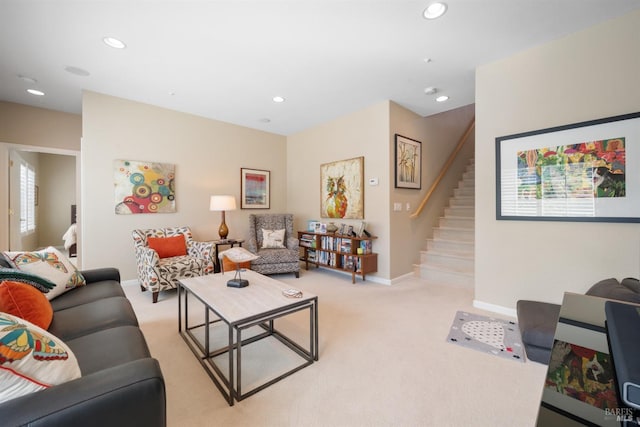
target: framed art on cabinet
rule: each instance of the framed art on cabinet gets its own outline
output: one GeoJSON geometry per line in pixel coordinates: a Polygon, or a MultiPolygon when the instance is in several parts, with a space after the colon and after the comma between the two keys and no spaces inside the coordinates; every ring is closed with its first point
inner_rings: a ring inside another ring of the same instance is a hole
{"type": "Polygon", "coordinates": [[[395,188],[401,188],[414,189],[421,190],[421,142],[396,134],[395,135],[395,188]]]}
{"type": "Polygon", "coordinates": [[[270,209],[270,171],[245,168],[241,168],[241,209],[270,209]]]}
{"type": "Polygon", "coordinates": [[[640,112],[506,136],[496,138],[496,220],[531,220],[597,222],[640,222],[640,112]]]}

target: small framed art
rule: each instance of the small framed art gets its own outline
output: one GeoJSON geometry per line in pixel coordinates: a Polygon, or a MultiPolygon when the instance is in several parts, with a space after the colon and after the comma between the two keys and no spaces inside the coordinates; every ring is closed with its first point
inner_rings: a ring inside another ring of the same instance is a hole
{"type": "Polygon", "coordinates": [[[241,209],[270,209],[270,171],[245,168],[241,168],[241,209]]]}
{"type": "Polygon", "coordinates": [[[414,189],[421,190],[421,142],[396,134],[395,135],[395,188],[401,188],[414,189]]]}

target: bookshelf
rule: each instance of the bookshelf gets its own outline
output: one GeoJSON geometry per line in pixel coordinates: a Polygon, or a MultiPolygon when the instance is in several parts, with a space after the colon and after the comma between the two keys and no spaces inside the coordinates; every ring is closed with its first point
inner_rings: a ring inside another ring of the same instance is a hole
{"type": "Polygon", "coordinates": [[[372,253],[372,240],[378,238],[374,236],[358,237],[327,233],[318,233],[306,231],[298,231],[298,235],[300,250],[300,260],[305,262],[305,269],[309,270],[309,264],[325,268],[348,272],[352,275],[352,283],[356,283],[356,276],[360,276],[364,282],[366,274],[377,272],[377,253],[372,253]],[[358,249],[362,249],[360,254],[358,249]]]}

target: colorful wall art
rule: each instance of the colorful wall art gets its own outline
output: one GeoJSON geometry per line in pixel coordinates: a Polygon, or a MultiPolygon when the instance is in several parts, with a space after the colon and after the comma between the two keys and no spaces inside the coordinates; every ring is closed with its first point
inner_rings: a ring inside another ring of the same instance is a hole
{"type": "Polygon", "coordinates": [[[518,199],[534,198],[539,199],[547,198],[624,197],[626,188],[625,175],[626,154],[624,137],[567,145],[527,150],[518,152],[518,199]]]}
{"type": "Polygon", "coordinates": [[[496,138],[496,220],[509,220],[621,222],[640,222],[640,112],[632,113],[500,137],[496,138]]]}
{"type": "Polygon", "coordinates": [[[171,164],[126,160],[115,160],[114,165],[115,209],[115,214],[171,213],[176,211],[175,202],[175,189],[174,185],[175,171],[175,165],[171,164]]]}
{"type": "Polygon", "coordinates": [[[328,218],[364,219],[364,156],[325,164],[321,164],[321,217],[328,218]]]}

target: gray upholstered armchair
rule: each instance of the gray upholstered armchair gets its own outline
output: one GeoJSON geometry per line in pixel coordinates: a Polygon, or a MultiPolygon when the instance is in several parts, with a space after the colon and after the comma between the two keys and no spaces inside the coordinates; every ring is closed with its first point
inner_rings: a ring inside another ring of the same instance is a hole
{"type": "Polygon", "coordinates": [[[250,225],[249,236],[246,246],[249,251],[259,256],[259,258],[251,262],[251,269],[262,274],[293,273],[299,278],[299,251],[298,240],[294,235],[292,214],[251,214],[249,218],[250,225]]]}
{"type": "Polygon", "coordinates": [[[194,240],[190,227],[172,227],[173,228],[137,229],[132,231],[136,258],[137,269],[140,286],[142,291],[151,290],[153,303],[157,303],[159,291],[176,288],[178,280],[182,278],[193,277],[214,273],[214,246],[212,242],[199,242],[194,240]],[[149,238],[169,238],[184,235],[183,247],[185,252],[177,256],[163,256],[149,246],[149,238]]]}

